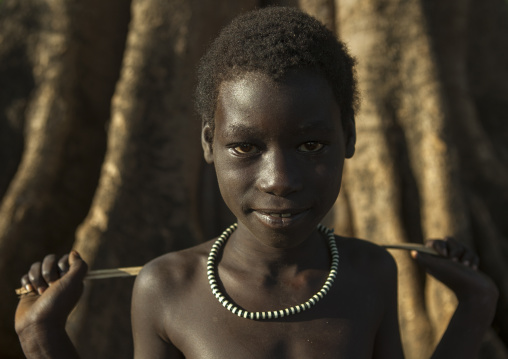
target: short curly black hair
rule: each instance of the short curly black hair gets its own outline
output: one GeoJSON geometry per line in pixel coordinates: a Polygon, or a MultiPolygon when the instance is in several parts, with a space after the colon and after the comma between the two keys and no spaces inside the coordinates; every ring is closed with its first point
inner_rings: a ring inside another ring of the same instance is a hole
{"type": "Polygon", "coordinates": [[[282,78],[288,71],[303,69],[317,72],[329,82],[340,109],[342,119],[353,119],[358,102],[358,98],[355,73],[355,59],[349,54],[345,45],[336,38],[334,34],[316,19],[295,8],[281,7],[268,7],[241,15],[223,29],[202,58],[198,70],[198,81],[195,98],[196,107],[204,125],[209,123],[213,134],[214,124],[214,116],[220,84],[225,81],[245,72],[262,72],[276,81],[282,78]]]}

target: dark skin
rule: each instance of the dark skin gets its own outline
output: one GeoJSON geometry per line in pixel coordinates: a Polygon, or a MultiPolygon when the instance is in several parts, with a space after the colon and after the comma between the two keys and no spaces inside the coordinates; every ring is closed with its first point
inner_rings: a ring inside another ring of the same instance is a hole
{"type": "MultiPolygon", "coordinates": [[[[231,236],[219,257],[218,272],[223,291],[238,305],[250,311],[276,310],[302,303],[320,289],[330,270],[330,253],[324,237],[315,227],[334,203],[339,191],[344,159],[353,156],[355,140],[353,121],[341,118],[330,87],[322,77],[309,72],[299,71],[276,83],[261,73],[248,73],[221,84],[216,112],[214,134],[206,124],[201,131],[205,160],[215,165],[222,196],[238,220],[238,228],[231,236]]],[[[166,254],[147,264],[136,280],[132,306],[135,358],[403,358],[397,313],[397,270],[393,258],[383,249],[371,243],[353,238],[335,237],[340,254],[339,273],[329,293],[312,309],[297,315],[269,321],[256,321],[240,318],[223,308],[211,292],[206,275],[206,261],[213,241],[182,251],[166,254]]],[[[66,317],[80,296],[86,265],[74,252],[68,261],[64,258],[58,267],[55,257],[46,257],[42,263],[34,264],[22,282],[40,292],[21,299],[16,316],[16,329],[28,358],[69,358],[78,357],[63,330],[66,317]]],[[[476,270],[478,263],[477,257],[453,239],[428,241],[442,256],[412,254],[421,265],[455,292],[459,300],[459,306],[433,358],[474,358],[494,313],[498,293],[491,280],[476,270]]]]}

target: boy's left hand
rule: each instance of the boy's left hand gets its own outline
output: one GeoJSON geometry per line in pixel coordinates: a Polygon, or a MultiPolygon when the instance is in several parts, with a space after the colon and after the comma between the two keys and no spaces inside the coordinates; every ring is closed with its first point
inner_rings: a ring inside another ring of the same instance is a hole
{"type": "Polygon", "coordinates": [[[412,251],[411,255],[425,270],[452,290],[455,294],[460,302],[477,302],[483,305],[488,304],[495,308],[498,296],[498,289],[492,280],[487,276],[478,270],[479,262],[478,256],[468,248],[453,238],[448,237],[442,240],[428,240],[425,245],[432,248],[440,255],[438,256],[412,251]]]}

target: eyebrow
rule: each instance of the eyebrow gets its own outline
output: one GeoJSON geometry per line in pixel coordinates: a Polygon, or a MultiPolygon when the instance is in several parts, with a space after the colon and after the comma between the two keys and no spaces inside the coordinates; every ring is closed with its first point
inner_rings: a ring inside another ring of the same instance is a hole
{"type": "Polygon", "coordinates": [[[331,126],[328,124],[321,121],[316,121],[315,123],[305,124],[294,129],[301,133],[313,131],[315,130],[327,132],[331,132],[335,130],[336,128],[335,126],[331,126]]]}
{"type": "Polygon", "coordinates": [[[257,128],[258,127],[242,124],[231,124],[224,130],[224,134],[226,137],[235,136],[245,137],[246,136],[251,136],[255,135],[259,132],[257,128]]]}
{"type": "MultiPolygon", "coordinates": [[[[224,136],[253,136],[259,133],[257,126],[250,126],[246,124],[231,124],[224,131],[224,136]]],[[[336,129],[335,126],[331,126],[320,121],[316,121],[315,123],[305,124],[301,126],[294,128],[294,132],[300,134],[318,130],[319,131],[328,132],[332,132],[336,129]]]]}
{"type": "MultiPolygon", "coordinates": [[[[247,137],[251,136],[254,137],[262,134],[256,126],[250,126],[248,122],[246,123],[234,123],[229,125],[224,131],[224,137],[247,137]]],[[[294,130],[292,132],[299,135],[308,133],[313,131],[317,131],[329,133],[336,131],[336,126],[330,126],[330,124],[319,120],[312,123],[304,124],[302,126],[294,127],[294,130]]]]}

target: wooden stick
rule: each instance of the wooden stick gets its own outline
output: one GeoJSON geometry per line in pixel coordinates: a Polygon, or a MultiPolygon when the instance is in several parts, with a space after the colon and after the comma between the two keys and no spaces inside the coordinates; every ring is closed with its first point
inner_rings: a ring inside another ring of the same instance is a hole
{"type": "MultiPolygon", "coordinates": [[[[139,273],[142,268],[141,266],[139,267],[129,267],[121,268],[107,269],[93,270],[89,271],[85,278],[86,280],[102,279],[122,277],[126,277],[135,276],[139,273]]],[[[22,287],[15,290],[17,296],[29,293],[27,289],[22,287]]]]}
{"type": "Polygon", "coordinates": [[[136,276],[140,271],[143,267],[127,267],[123,268],[108,269],[96,270],[92,270],[87,274],[86,279],[101,279],[117,277],[121,277],[136,276]]]}
{"type": "MultiPolygon", "coordinates": [[[[86,280],[102,279],[122,277],[136,276],[140,271],[142,267],[127,267],[123,268],[105,269],[97,270],[93,270],[89,271],[85,278],[86,280]]],[[[439,255],[434,249],[427,247],[421,244],[413,244],[402,243],[398,244],[386,244],[381,246],[387,249],[414,250],[425,253],[436,255],[439,255]]],[[[29,291],[25,288],[19,288],[15,290],[17,296],[29,293],[29,291]]]]}
{"type": "Polygon", "coordinates": [[[387,249],[414,250],[420,252],[421,252],[434,255],[440,255],[433,248],[427,247],[425,245],[413,243],[401,243],[397,244],[386,244],[381,246],[387,249]]]}

